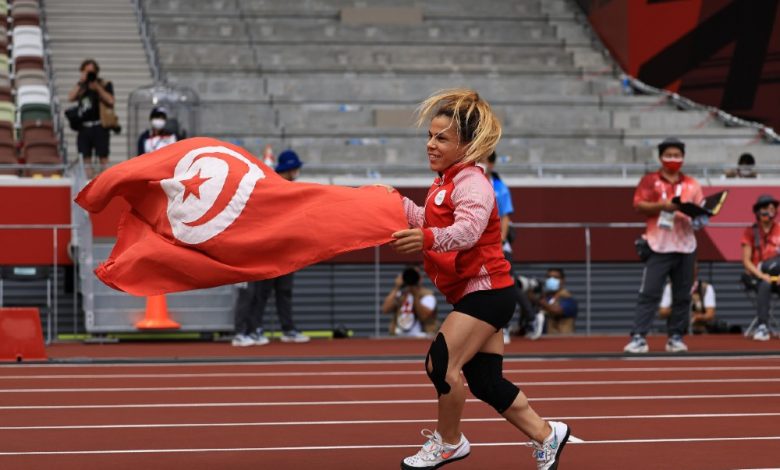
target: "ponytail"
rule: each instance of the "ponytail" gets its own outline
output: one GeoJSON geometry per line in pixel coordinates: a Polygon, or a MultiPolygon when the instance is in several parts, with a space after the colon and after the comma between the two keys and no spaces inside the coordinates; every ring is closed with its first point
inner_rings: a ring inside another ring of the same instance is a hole
{"type": "Polygon", "coordinates": [[[467,89],[450,89],[438,91],[421,103],[417,110],[417,126],[421,126],[427,121],[439,116],[451,117],[461,143],[467,144],[465,155],[462,162],[467,163],[477,162],[493,152],[501,136],[501,125],[498,119],[492,111],[489,104],[474,91],[467,89]]]}

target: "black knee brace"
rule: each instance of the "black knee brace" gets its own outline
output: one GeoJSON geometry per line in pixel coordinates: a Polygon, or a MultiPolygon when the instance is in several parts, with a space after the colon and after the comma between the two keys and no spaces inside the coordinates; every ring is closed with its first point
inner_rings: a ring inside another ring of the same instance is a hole
{"type": "Polygon", "coordinates": [[[477,398],[491,406],[501,413],[510,407],[519,393],[519,388],[504,378],[502,374],[502,365],[503,357],[498,354],[478,352],[469,362],[464,365],[462,370],[472,394],[477,398]]]}
{"type": "Polygon", "coordinates": [[[439,333],[431,345],[426,358],[426,372],[434,385],[439,396],[449,393],[451,389],[450,385],[446,381],[446,377],[448,366],[449,357],[447,345],[443,335],[439,333]]]}

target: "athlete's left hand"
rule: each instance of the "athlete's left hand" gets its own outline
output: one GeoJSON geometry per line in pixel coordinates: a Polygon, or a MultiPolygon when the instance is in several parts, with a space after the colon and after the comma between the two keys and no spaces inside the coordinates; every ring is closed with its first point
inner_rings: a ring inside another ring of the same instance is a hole
{"type": "Polygon", "coordinates": [[[424,238],[422,229],[416,228],[413,229],[408,229],[399,231],[392,234],[392,235],[396,240],[391,243],[391,245],[398,253],[407,254],[422,251],[424,238]]]}

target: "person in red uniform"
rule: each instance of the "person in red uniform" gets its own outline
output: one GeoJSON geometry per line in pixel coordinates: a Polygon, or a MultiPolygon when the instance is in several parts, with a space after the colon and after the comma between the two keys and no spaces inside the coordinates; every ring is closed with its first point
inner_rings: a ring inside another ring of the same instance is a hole
{"type": "Polygon", "coordinates": [[[743,265],[747,274],[751,277],[756,289],[756,301],[758,324],[753,336],[754,341],[768,341],[770,337],[770,332],[768,327],[771,295],[773,291],[780,292],[777,280],[780,267],[780,225],[775,222],[779,202],[776,198],[768,194],[760,195],[752,209],[757,221],[753,226],[746,228],[741,239],[743,255],[743,265]]]}
{"type": "Polygon", "coordinates": [[[501,329],[512,317],[516,300],[509,265],[503,255],[500,224],[492,185],[476,163],[494,150],[501,136],[501,125],[487,102],[471,89],[442,90],[420,104],[418,125],[429,123],[427,153],[430,167],[437,175],[422,208],[404,197],[404,208],[411,228],[394,233],[393,247],[401,253],[423,252],[425,272],[454,308],[444,321],[426,356],[425,368],[438,393],[438,423],[435,431],[423,430],[422,435],[428,439],[419,452],[401,461],[401,469],[432,469],[468,457],[470,450],[469,442],[461,432],[460,423],[466,392],[461,376],[461,370],[473,395],[495,408],[508,421],[533,440],[538,469],[557,469],[561,452],[571,433],[565,423],[544,421],[530,406],[526,396],[502,375],[504,345],[501,329]]]}

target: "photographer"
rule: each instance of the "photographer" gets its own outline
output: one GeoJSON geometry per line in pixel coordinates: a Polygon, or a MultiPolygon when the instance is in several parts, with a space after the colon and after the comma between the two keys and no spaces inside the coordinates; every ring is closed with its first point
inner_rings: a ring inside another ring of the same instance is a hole
{"type": "Polygon", "coordinates": [[[81,76],[79,81],[71,90],[68,95],[68,100],[72,102],[78,101],[79,115],[81,122],[77,137],[77,148],[79,153],[91,167],[93,152],[97,154],[102,171],[107,166],[110,140],[109,130],[118,128],[113,111],[114,100],[112,83],[105,81],[99,77],[99,67],[96,61],[91,58],[83,61],[80,67],[81,76]],[[101,114],[101,103],[105,110],[101,114]]]}
{"type": "Polygon", "coordinates": [[[437,302],[433,292],[429,289],[422,287],[420,272],[416,267],[408,267],[396,277],[394,287],[387,295],[382,305],[382,313],[393,315],[390,325],[389,331],[391,335],[423,338],[435,333],[437,329],[436,307],[437,302]]]}
{"type": "Polygon", "coordinates": [[[543,334],[546,322],[548,334],[574,334],[575,322],[578,310],[576,301],[569,291],[565,289],[565,274],[563,268],[550,268],[543,283],[538,281],[529,283],[531,288],[527,291],[531,301],[538,309],[535,321],[534,330],[529,339],[538,340],[543,334]]]}

